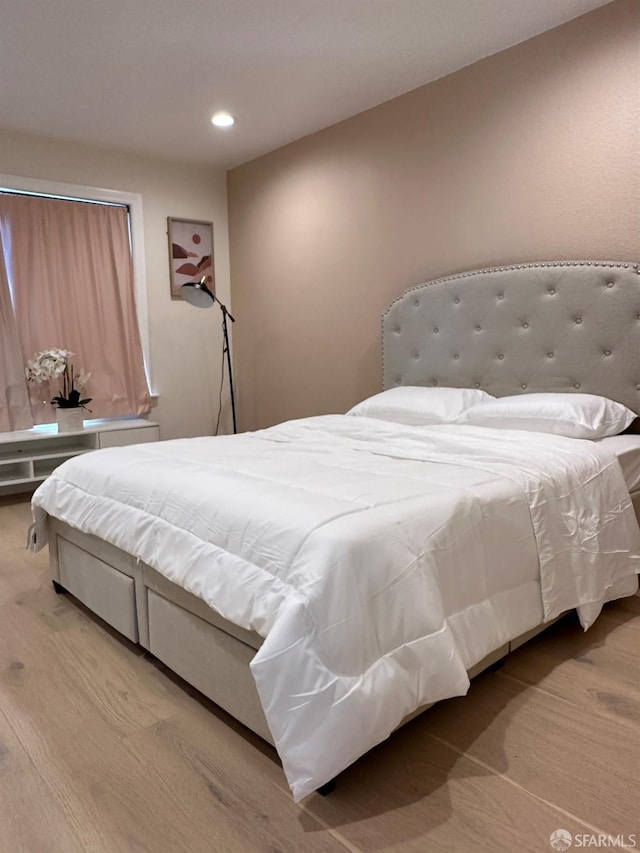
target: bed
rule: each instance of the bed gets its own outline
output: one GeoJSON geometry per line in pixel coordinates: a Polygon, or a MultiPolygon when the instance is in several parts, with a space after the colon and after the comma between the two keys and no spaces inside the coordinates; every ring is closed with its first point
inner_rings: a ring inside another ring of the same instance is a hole
{"type": "MultiPolygon", "coordinates": [[[[64,465],[34,494],[34,548],[49,544],[52,580],[59,591],[68,591],[125,636],[141,646],[279,750],[296,801],[324,785],[370,747],[432,702],[467,691],[470,676],[493,664],[577,603],[585,628],[595,619],[604,601],[636,591],[640,534],[630,506],[639,507],[637,436],[618,436],[632,488],[630,497],[617,462],[576,442],[576,471],[584,462],[580,510],[601,542],[607,571],[583,571],[585,550],[555,547],[569,473],[557,473],[569,439],[527,438],[527,454],[545,458],[534,490],[520,436],[481,430],[472,435],[436,427],[425,431],[341,415],[292,422],[258,433],[214,439],[194,439],[99,451],[64,465]],[[126,469],[126,508],[98,483],[126,469]],[[159,473],[149,493],[142,490],[151,468],[159,473]],[[500,457],[488,463],[485,455],[498,441],[500,457]],[[553,505],[559,508],[551,523],[541,516],[553,505]],[[385,574],[396,558],[403,569],[385,574]],[[598,479],[589,473],[591,463],[599,465],[598,479]]],[[[496,397],[545,391],[568,391],[604,395],[640,413],[640,266],[622,262],[552,262],[499,267],[450,276],[407,290],[383,316],[383,387],[422,386],[484,389],[496,397]]]]}

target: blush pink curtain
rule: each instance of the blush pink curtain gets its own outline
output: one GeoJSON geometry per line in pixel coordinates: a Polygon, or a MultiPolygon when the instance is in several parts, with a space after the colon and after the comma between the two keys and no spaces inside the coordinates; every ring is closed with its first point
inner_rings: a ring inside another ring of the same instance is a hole
{"type": "Polygon", "coordinates": [[[0,432],[31,428],[33,422],[24,371],[24,365],[13,310],[7,273],[4,261],[2,229],[0,225],[0,432]]]}
{"type": "MultiPolygon", "coordinates": [[[[38,351],[52,347],[60,347],[74,352],[73,364],[76,370],[83,368],[93,375],[83,394],[93,399],[89,406],[92,418],[144,415],[150,411],[150,398],[144,369],[141,343],[135,308],[127,210],[122,207],[29,196],[0,194],[0,221],[10,233],[9,262],[13,284],[15,318],[25,363],[38,351]]],[[[49,400],[59,388],[32,385],[31,405],[35,422],[43,423],[55,420],[49,400]]]]}

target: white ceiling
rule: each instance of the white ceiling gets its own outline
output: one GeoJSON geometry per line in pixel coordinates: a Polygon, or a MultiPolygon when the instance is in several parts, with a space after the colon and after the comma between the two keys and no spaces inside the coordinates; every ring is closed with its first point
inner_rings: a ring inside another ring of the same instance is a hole
{"type": "Polygon", "coordinates": [[[229,167],[246,161],[433,80],[602,5],[611,0],[0,0],[0,125],[39,134],[149,153],[169,158],[229,167]],[[210,123],[212,113],[225,108],[238,118],[231,130],[214,129],[210,123]]]}

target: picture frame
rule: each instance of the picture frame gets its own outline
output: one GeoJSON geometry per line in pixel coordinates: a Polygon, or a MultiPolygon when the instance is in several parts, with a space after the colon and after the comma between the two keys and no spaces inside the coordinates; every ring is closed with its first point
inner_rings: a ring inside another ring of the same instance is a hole
{"type": "Polygon", "coordinates": [[[181,299],[181,288],[184,284],[205,279],[206,286],[215,294],[213,222],[206,221],[167,217],[167,224],[170,276],[170,285],[171,299],[181,299]]]}

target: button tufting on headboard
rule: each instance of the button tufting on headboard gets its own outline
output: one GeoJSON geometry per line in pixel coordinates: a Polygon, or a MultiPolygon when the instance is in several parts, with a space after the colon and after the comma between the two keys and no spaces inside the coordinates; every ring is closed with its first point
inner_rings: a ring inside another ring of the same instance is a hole
{"type": "Polygon", "coordinates": [[[497,396],[534,391],[577,391],[610,396],[640,413],[640,264],[628,262],[584,261],[553,261],[504,266],[460,273],[416,286],[395,300],[383,317],[383,346],[384,388],[392,384],[433,384],[458,387],[480,387],[497,396]]]}

